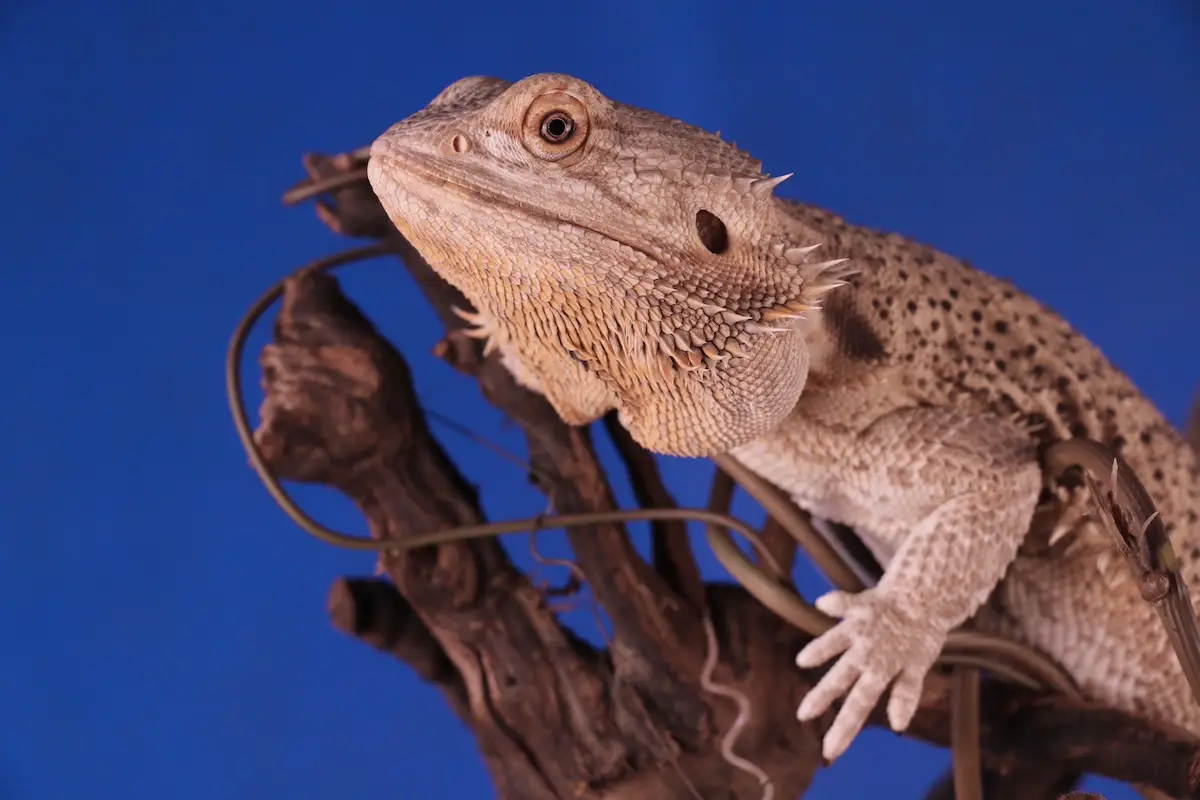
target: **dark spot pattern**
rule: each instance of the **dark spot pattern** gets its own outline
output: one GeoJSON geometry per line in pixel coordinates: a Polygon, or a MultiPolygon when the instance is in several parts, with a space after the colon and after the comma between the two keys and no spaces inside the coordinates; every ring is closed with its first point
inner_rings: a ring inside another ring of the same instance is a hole
{"type": "MultiPolygon", "coordinates": [[[[847,288],[833,291],[825,302],[827,329],[839,352],[852,361],[877,361],[881,367],[894,366],[903,389],[922,405],[968,405],[1002,415],[1019,414],[1036,428],[1032,435],[1045,443],[1070,435],[1093,438],[1118,450],[1146,485],[1165,520],[1190,527],[1186,539],[1200,541],[1196,511],[1200,509],[1200,471],[1196,457],[1177,430],[1097,348],[1050,309],[1002,279],[974,270],[966,263],[894,234],[884,235],[852,225],[826,211],[789,202],[789,211],[821,241],[828,257],[847,257],[863,268],[847,288]]],[[[839,366],[825,365],[824,384],[837,385],[839,366]]],[[[861,367],[845,364],[846,380],[861,374],[861,367]]],[[[1200,570],[1192,563],[1190,581],[1200,581],[1200,570]]]]}
{"type": "MultiPolygon", "coordinates": [[[[878,332],[871,322],[870,317],[860,312],[849,293],[834,291],[823,305],[825,318],[840,352],[848,359],[861,362],[874,362],[883,360],[887,355],[886,347],[878,332]]],[[[876,317],[886,320],[888,316],[886,309],[875,311],[876,317]]]]}

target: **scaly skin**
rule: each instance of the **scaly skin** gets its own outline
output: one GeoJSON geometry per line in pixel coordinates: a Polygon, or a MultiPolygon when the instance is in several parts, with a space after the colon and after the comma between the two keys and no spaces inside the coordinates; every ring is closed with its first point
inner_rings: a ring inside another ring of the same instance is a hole
{"type": "Polygon", "coordinates": [[[949,631],[970,619],[1045,651],[1096,700],[1200,733],[1200,716],[1159,622],[1121,569],[1104,567],[1107,542],[1042,488],[1038,448],[1059,437],[1088,436],[1118,449],[1151,491],[1194,584],[1200,555],[1200,482],[1195,454],[1156,409],[1100,352],[1051,311],[1002,281],[922,245],[853,226],[824,211],[777,198],[758,162],[717,137],[652,112],[616,103],[576,78],[546,73],[512,84],[492,78],[466,78],[445,89],[427,108],[391,127],[372,146],[368,179],[393,222],[441,274],[475,305],[478,330],[522,383],[544,394],[567,422],[585,425],[613,408],[638,442],[657,453],[695,457],[730,452],[815,514],[854,526],[887,567],[879,585],[858,595],[826,594],[817,605],[843,621],[798,654],[802,667],[841,657],[801,704],[799,717],[809,719],[846,697],[823,745],[829,759],[844,751],[890,685],[889,723],[903,731],[916,709],[922,683],[949,631]],[[1061,517],[1066,537],[1022,549],[1039,500],[1061,517]]]}

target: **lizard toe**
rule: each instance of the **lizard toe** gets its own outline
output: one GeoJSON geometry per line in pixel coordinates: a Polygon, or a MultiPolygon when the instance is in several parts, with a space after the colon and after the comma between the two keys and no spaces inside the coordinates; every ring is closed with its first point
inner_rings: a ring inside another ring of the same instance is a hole
{"type": "Polygon", "coordinates": [[[844,617],[854,608],[860,605],[859,600],[861,593],[852,593],[839,590],[833,590],[816,599],[814,604],[817,609],[830,616],[840,618],[844,617]]]}
{"type": "Polygon", "coordinates": [[[903,670],[893,684],[887,707],[888,725],[896,732],[902,732],[907,729],[919,706],[926,670],[909,668],[903,670]]]}
{"type": "Polygon", "coordinates": [[[823,757],[828,761],[833,761],[845,751],[865,725],[872,711],[887,687],[888,678],[877,672],[859,672],[857,680],[850,691],[830,728],[826,733],[822,746],[823,757]]]}
{"type": "Polygon", "coordinates": [[[855,642],[854,632],[850,624],[843,622],[835,626],[825,633],[808,643],[796,656],[796,665],[801,668],[813,668],[828,661],[849,649],[855,642]]]}
{"type": "Polygon", "coordinates": [[[797,717],[801,722],[813,719],[826,712],[834,701],[846,694],[860,677],[860,673],[852,660],[843,658],[836,663],[804,697],[797,711],[797,717]]]}

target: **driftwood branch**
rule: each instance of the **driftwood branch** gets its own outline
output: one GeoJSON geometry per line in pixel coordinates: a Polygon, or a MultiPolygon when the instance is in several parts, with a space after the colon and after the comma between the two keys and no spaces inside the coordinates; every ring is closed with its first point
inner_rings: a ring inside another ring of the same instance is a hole
{"type": "MultiPolygon", "coordinates": [[[[700,617],[635,552],[619,525],[569,532],[581,567],[614,623],[613,647],[598,654],[560,625],[538,591],[513,567],[495,540],[452,544],[382,558],[396,595],[371,582],[349,581],[334,588],[337,625],[402,658],[445,691],[458,712],[474,730],[503,797],[518,798],[600,797],[611,798],[689,797],[673,764],[706,796],[729,789],[757,797],[757,782],[719,757],[719,740],[736,713],[731,702],[701,692],[699,678],[704,652],[700,617]]],[[[346,300],[330,276],[309,272],[290,281],[272,343],[262,353],[266,397],[256,438],[274,472],[288,479],[324,483],[342,491],[359,505],[375,537],[395,539],[482,520],[474,491],[449,461],[425,425],[404,361],[346,300]]],[[[746,753],[769,771],[783,797],[800,795],[815,769],[816,738],[813,730],[796,725],[791,710],[805,687],[791,674],[788,652],[796,645],[776,634],[777,621],[746,596],[736,592],[718,605],[705,597],[722,645],[717,681],[741,687],[762,711],[740,741],[746,753]],[[781,698],[774,685],[788,683],[781,698]]],[[[560,511],[611,509],[614,501],[584,431],[565,427],[547,407],[512,383],[503,369],[484,361],[478,375],[484,391],[513,411],[528,434],[537,478],[560,511]]]]}
{"type": "MultiPolygon", "coordinates": [[[[679,521],[664,521],[651,524],[653,566],[676,594],[689,602],[693,610],[702,608],[704,603],[703,585],[697,565],[689,543],[686,523],[679,521]]],[[[604,418],[604,425],[624,463],[637,501],[643,507],[673,508],[678,507],[661,476],[652,455],[638,445],[617,419],[614,412],[604,418]]]]}
{"type": "MultiPolygon", "coordinates": [[[[331,591],[330,612],[338,628],[400,659],[441,690],[450,706],[474,731],[501,798],[759,798],[760,783],[720,754],[721,740],[737,716],[733,702],[703,689],[700,675],[707,654],[703,622],[711,618],[719,642],[715,681],[741,691],[749,702],[750,720],[734,751],[767,772],[778,799],[802,795],[819,764],[819,739],[830,717],[802,726],[793,711],[817,675],[791,666],[806,638],[756,603],[740,587],[701,583],[681,525],[656,527],[653,563],[642,561],[620,525],[583,526],[566,532],[579,566],[613,623],[612,646],[599,652],[562,627],[539,591],[513,566],[497,541],[473,541],[382,556],[388,579],[341,580],[331,591]]],[[[342,294],[334,278],[310,271],[289,280],[273,341],[261,354],[265,398],[256,439],[273,471],[285,478],[337,487],[358,505],[375,537],[397,540],[484,519],[475,492],[430,434],[403,359],[342,294]]],[[[1054,798],[1086,771],[1154,787],[1177,797],[1200,796],[1200,744],[1114,711],[989,683],[984,686],[982,744],[989,784],[1002,796],[1054,798]]],[[[340,187],[318,213],[339,232],[384,239],[402,259],[448,330],[440,355],[476,378],[484,396],[521,426],[528,443],[533,478],[559,513],[612,509],[614,497],[585,430],[566,427],[541,398],[518,387],[495,358],[484,358],[448,307],[467,305],[389,225],[363,180],[340,187]]],[[[611,422],[607,425],[643,504],[671,504],[652,460],[611,422]]],[[[910,734],[944,746],[950,737],[949,681],[932,674],[910,734]]],[[[306,164],[317,177],[347,169],[347,163],[313,157],[306,164]]],[[[789,562],[795,548],[768,529],[772,553],[789,562]]]]}

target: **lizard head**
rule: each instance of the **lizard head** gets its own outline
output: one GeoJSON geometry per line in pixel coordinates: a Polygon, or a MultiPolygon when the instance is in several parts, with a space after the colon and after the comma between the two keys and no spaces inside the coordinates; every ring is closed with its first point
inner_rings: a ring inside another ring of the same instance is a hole
{"type": "Polygon", "coordinates": [[[812,244],[796,241],[772,191],[783,179],[766,177],[759,162],[719,137],[665,116],[610,100],[584,81],[560,74],[539,74],[515,83],[480,77],[462,79],[441,92],[426,108],[392,126],[372,145],[368,171],[371,186],[394,224],[443,278],[458,288],[477,310],[480,328],[520,381],[543,394],[568,424],[586,424],[614,407],[632,436],[651,451],[682,456],[708,456],[739,446],[772,429],[793,408],[805,385],[809,360],[801,320],[825,292],[840,284],[834,262],[815,263],[812,244]]]}

